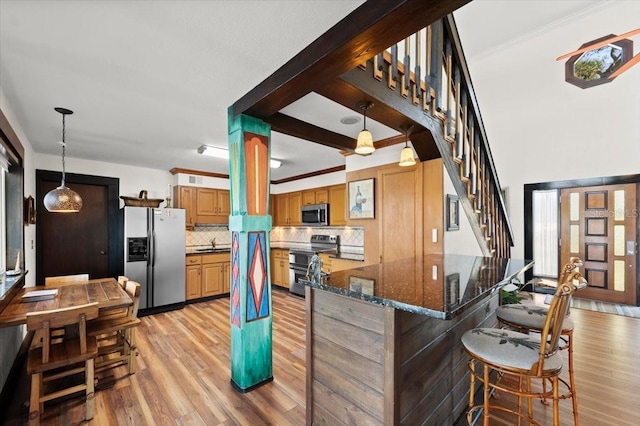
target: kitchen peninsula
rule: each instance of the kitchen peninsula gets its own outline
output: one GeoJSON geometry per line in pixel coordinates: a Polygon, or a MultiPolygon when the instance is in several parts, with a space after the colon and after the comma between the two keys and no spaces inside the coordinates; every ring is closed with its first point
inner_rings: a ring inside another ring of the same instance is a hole
{"type": "Polygon", "coordinates": [[[467,329],[495,324],[494,312],[499,302],[499,287],[532,266],[532,261],[456,255],[425,255],[427,256],[355,268],[334,273],[320,283],[301,281],[306,287],[307,355],[307,424],[326,424],[363,422],[369,424],[453,424],[467,406],[468,377],[467,358],[460,343],[460,337],[467,329]]]}

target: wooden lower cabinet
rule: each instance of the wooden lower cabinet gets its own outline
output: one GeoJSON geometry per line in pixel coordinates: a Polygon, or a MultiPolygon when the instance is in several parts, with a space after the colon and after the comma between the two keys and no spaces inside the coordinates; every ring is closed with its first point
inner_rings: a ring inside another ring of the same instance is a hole
{"type": "Polygon", "coordinates": [[[186,269],[186,300],[190,300],[195,299],[202,297],[201,284],[201,269],[200,260],[198,260],[198,264],[192,265],[187,264],[186,269]]]}
{"type": "Polygon", "coordinates": [[[186,265],[186,300],[191,300],[224,294],[230,291],[230,253],[216,253],[196,256],[187,256],[186,265]]]}
{"type": "Polygon", "coordinates": [[[271,279],[272,285],[274,285],[285,288],[289,288],[289,251],[285,249],[271,249],[271,279]]]}

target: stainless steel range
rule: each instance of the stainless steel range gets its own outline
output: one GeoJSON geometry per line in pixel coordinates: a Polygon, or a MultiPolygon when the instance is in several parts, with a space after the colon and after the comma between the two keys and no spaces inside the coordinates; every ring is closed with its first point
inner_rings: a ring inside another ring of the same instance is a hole
{"type": "Polygon", "coordinates": [[[290,249],[289,254],[289,266],[290,270],[289,279],[290,287],[289,285],[290,292],[304,297],[304,285],[298,283],[298,279],[306,277],[309,264],[312,256],[316,253],[325,253],[334,254],[338,253],[340,243],[338,235],[312,235],[310,241],[310,249],[290,249]]]}

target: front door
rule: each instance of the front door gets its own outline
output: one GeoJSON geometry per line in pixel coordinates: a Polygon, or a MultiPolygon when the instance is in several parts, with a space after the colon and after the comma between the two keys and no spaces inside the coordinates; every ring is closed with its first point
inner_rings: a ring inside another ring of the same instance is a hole
{"type": "Polygon", "coordinates": [[[636,243],[637,227],[636,184],[622,184],[590,187],[570,188],[561,190],[561,267],[572,256],[579,256],[583,261],[583,273],[588,282],[588,287],[576,293],[577,297],[634,305],[636,304],[636,243]]]}

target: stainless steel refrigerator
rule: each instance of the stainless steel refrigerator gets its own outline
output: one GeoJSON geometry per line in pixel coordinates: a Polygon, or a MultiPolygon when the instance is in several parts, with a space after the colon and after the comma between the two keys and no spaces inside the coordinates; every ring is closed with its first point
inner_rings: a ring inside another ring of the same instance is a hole
{"type": "Polygon", "coordinates": [[[183,307],[185,302],[185,209],[170,209],[135,207],[123,207],[122,212],[124,223],[124,275],[141,284],[140,310],[142,314],[159,312],[183,307]]]}

